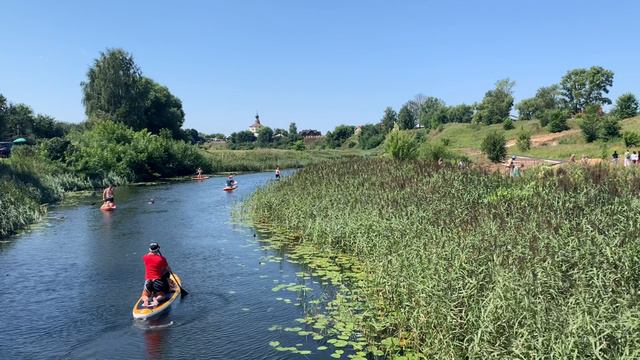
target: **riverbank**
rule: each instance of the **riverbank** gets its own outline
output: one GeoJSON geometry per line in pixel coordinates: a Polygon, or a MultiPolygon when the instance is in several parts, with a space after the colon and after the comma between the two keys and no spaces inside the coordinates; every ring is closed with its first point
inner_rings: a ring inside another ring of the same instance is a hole
{"type": "Polygon", "coordinates": [[[632,220],[640,209],[636,196],[640,173],[632,169],[614,169],[603,165],[591,167],[569,166],[556,169],[542,168],[530,171],[525,178],[514,180],[479,170],[440,169],[423,162],[393,162],[382,158],[313,165],[288,178],[257,191],[246,205],[254,221],[297,234],[300,242],[311,244],[320,251],[346,254],[369,275],[362,279],[358,294],[362,300],[354,317],[355,326],[363,333],[374,334],[367,339],[392,354],[415,352],[434,358],[536,357],[543,353],[555,358],[578,357],[633,358],[638,357],[640,338],[635,320],[639,316],[637,256],[640,252],[640,224],[632,220]]]}

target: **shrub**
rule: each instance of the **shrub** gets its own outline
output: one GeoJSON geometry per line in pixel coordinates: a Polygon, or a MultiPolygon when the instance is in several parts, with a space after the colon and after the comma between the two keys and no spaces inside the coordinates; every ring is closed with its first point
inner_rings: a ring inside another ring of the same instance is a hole
{"type": "Polygon", "coordinates": [[[508,118],[503,121],[503,129],[505,130],[509,130],[514,129],[513,121],[509,118],[508,118]]]}
{"type": "Polygon", "coordinates": [[[390,155],[395,159],[400,160],[405,160],[414,159],[417,154],[417,150],[418,146],[414,134],[407,132],[395,129],[387,135],[385,142],[385,152],[390,155]]]}
{"type": "Polygon", "coordinates": [[[530,132],[527,131],[522,128],[521,129],[517,136],[517,145],[518,149],[522,151],[526,151],[530,150],[531,146],[531,136],[530,132]]]}
{"type": "Polygon", "coordinates": [[[632,131],[627,131],[623,133],[623,142],[624,140],[625,147],[634,147],[640,145],[640,134],[637,133],[632,131]]]}
{"type": "Polygon", "coordinates": [[[568,114],[566,111],[559,109],[554,109],[550,110],[545,110],[543,113],[542,118],[545,119],[546,124],[549,130],[554,133],[564,131],[568,129],[567,120],[568,114]]]}
{"type": "Polygon", "coordinates": [[[618,119],[612,116],[608,116],[601,121],[599,137],[603,139],[608,141],[609,140],[614,139],[620,136],[620,131],[621,127],[619,123],[618,119]]]}
{"type": "Polygon", "coordinates": [[[292,144],[291,147],[294,150],[302,151],[306,149],[306,147],[303,140],[298,140],[292,144]]]}
{"type": "Polygon", "coordinates": [[[600,132],[599,115],[598,117],[597,111],[594,107],[590,107],[582,116],[582,121],[580,125],[585,141],[590,142],[597,140],[600,132]]]}
{"type": "Polygon", "coordinates": [[[481,146],[482,152],[486,154],[489,159],[494,162],[499,162],[503,160],[506,156],[506,141],[503,134],[498,132],[494,130],[488,134],[483,140],[481,146]]]}

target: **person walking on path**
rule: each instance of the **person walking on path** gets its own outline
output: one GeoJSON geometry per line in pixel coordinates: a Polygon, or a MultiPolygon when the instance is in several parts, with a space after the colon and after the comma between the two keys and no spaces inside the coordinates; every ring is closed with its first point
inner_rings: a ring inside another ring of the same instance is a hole
{"type": "Polygon", "coordinates": [[[615,149],[612,155],[612,160],[615,166],[616,165],[618,164],[619,155],[615,149]]]}

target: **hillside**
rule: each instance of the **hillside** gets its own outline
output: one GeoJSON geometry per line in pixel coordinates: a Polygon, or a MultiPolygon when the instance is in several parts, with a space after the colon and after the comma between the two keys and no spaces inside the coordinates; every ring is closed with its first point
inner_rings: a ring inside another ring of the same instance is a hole
{"type": "MultiPolygon", "coordinates": [[[[569,120],[570,129],[559,133],[551,133],[540,126],[537,120],[529,121],[514,121],[515,129],[504,131],[501,124],[490,125],[458,124],[448,124],[440,131],[431,131],[428,139],[449,143],[448,147],[452,150],[460,152],[472,157],[478,157],[481,141],[490,131],[496,130],[503,131],[507,140],[507,145],[509,154],[528,156],[539,158],[566,160],[574,153],[578,159],[584,155],[590,158],[601,158],[609,155],[615,150],[622,154],[625,150],[624,142],[621,138],[608,142],[598,141],[591,143],[586,143],[583,138],[577,120],[569,120]],[[527,151],[521,151],[515,145],[517,135],[521,128],[530,131],[532,135],[531,141],[533,146],[527,151]]],[[[627,131],[640,132],[640,115],[621,121],[622,132],[627,131]]]]}

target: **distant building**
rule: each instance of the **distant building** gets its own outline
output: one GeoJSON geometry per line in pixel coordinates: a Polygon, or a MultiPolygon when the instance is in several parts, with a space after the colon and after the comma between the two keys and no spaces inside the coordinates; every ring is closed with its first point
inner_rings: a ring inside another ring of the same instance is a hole
{"type": "Polygon", "coordinates": [[[255,117],[255,121],[250,127],[249,125],[249,129],[256,137],[258,132],[263,126],[260,121],[259,116],[257,113],[255,117]]]}

